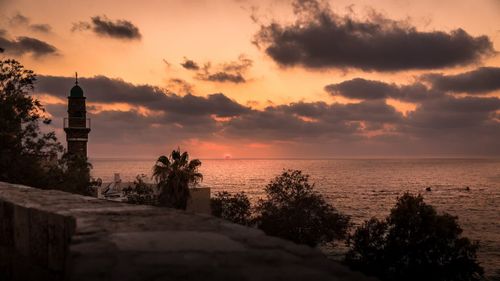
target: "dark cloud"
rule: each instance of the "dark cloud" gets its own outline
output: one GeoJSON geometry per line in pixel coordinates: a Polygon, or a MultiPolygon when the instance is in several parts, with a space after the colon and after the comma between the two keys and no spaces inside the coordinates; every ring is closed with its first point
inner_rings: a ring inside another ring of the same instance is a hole
{"type": "Polygon", "coordinates": [[[252,60],[241,54],[238,59],[238,60],[220,64],[215,66],[215,67],[209,62],[204,65],[203,69],[196,74],[196,78],[200,80],[223,83],[227,82],[234,83],[238,84],[248,82],[244,75],[253,64],[252,60]]]}
{"type": "Polygon", "coordinates": [[[184,58],[184,60],[181,64],[182,67],[189,70],[199,70],[200,68],[198,64],[194,61],[186,58],[184,58]]]}
{"type": "MultiPolygon", "coordinates": [[[[101,103],[126,103],[136,106],[142,106],[148,109],[158,111],[186,115],[192,115],[196,116],[205,115],[214,115],[222,117],[228,117],[240,114],[248,110],[248,108],[239,104],[220,93],[212,94],[205,97],[195,96],[191,94],[181,96],[150,85],[135,85],[119,79],[113,79],[103,76],[98,76],[91,78],[79,78],[80,85],[84,87],[85,95],[94,102],[101,103]]],[[[37,92],[46,93],[62,98],[66,98],[69,90],[74,83],[74,78],[69,77],[39,76],[36,86],[37,92]]]]}
{"type": "Polygon", "coordinates": [[[383,101],[363,101],[363,102],[348,104],[334,104],[331,109],[333,114],[330,118],[340,121],[358,121],[370,123],[398,123],[402,121],[402,114],[398,112],[395,108],[387,104],[383,101]]]}
{"type": "Polygon", "coordinates": [[[471,95],[491,93],[500,90],[500,68],[496,67],[480,67],[474,70],[462,73],[452,75],[448,75],[435,73],[425,74],[417,78],[416,82],[406,85],[397,85],[393,83],[357,78],[325,86],[325,90],[332,95],[337,95],[352,99],[369,100],[387,99],[390,98],[408,102],[414,102],[419,103],[434,99],[439,99],[447,97],[447,93],[457,93],[471,95]]]}
{"type": "MultiPolygon", "coordinates": [[[[89,117],[93,119],[92,124],[92,139],[95,144],[102,145],[119,139],[121,145],[147,145],[169,142],[176,145],[190,138],[201,138],[207,140],[221,129],[216,118],[230,118],[247,113],[250,109],[232,100],[220,93],[211,94],[205,97],[188,94],[181,96],[151,85],[134,85],[118,79],[112,79],[102,76],[90,78],[79,78],[79,83],[82,87],[87,98],[89,117]],[[105,106],[114,103],[128,103],[132,108],[127,111],[108,110],[105,106]],[[144,113],[144,108],[150,112],[144,113]]],[[[48,94],[65,100],[74,84],[74,77],[39,76],[35,88],[35,94],[48,94]]],[[[47,107],[47,111],[54,116],[54,129],[62,126],[61,121],[66,115],[65,105],[52,105],[47,107]]]]}
{"type": "Polygon", "coordinates": [[[344,139],[362,139],[366,133],[383,128],[384,124],[396,124],[402,122],[403,116],[392,107],[381,101],[366,101],[352,104],[333,104],[329,105],[323,102],[308,103],[302,102],[268,107],[261,111],[256,110],[233,119],[225,126],[225,132],[237,137],[250,137],[261,140],[295,140],[321,138],[344,139]]]}
{"type": "Polygon", "coordinates": [[[435,31],[429,32],[423,32],[404,22],[400,22],[385,18],[381,15],[374,14],[364,21],[356,19],[348,15],[343,17],[336,15],[325,2],[320,3],[315,0],[294,1],[294,9],[297,19],[293,24],[280,24],[275,22],[268,25],[262,25],[260,30],[256,33],[254,41],[259,47],[263,47],[268,55],[280,65],[285,67],[298,65],[310,68],[356,68],[369,71],[395,71],[411,69],[433,69],[465,65],[479,61],[485,56],[493,55],[495,51],[491,40],[486,36],[472,36],[462,29],[457,29],[450,32],[435,31]]]}
{"type": "Polygon", "coordinates": [[[340,95],[348,98],[357,99],[384,99],[397,94],[399,90],[397,86],[393,84],[388,84],[383,82],[370,80],[366,80],[361,78],[357,78],[350,80],[346,81],[336,84],[326,85],[325,90],[333,95],[340,95]]]}
{"type": "MultiPolygon", "coordinates": [[[[216,138],[223,142],[227,140],[295,143],[299,149],[307,147],[317,149],[314,155],[323,156],[334,148],[341,153],[347,149],[356,155],[361,148],[364,153],[370,154],[370,150],[383,151],[389,154],[410,152],[427,153],[462,153],[500,155],[497,142],[500,135],[500,99],[496,97],[458,96],[443,94],[414,100],[417,108],[404,115],[386,102],[383,97],[389,97],[383,90],[390,92],[395,96],[402,94],[403,89],[411,87],[391,84],[380,84],[363,81],[368,86],[375,85],[381,89],[377,99],[368,99],[348,104],[319,102],[300,102],[278,105],[271,105],[263,109],[252,109],[240,104],[220,93],[204,96],[180,95],[149,85],[134,85],[118,79],[97,76],[92,78],[81,78],[80,82],[89,103],[89,117],[93,119],[92,140],[96,146],[111,143],[119,139],[121,144],[136,147],[143,145],[158,145],[168,141],[176,144],[191,138],[209,140],[216,138]],[[128,111],[107,110],[102,104],[126,103],[133,107],[128,111]]],[[[65,99],[73,83],[73,78],[65,77],[41,76],[36,85],[36,93],[44,93],[65,99]]],[[[60,121],[66,114],[64,105],[51,105],[46,109],[55,116],[54,128],[62,126],[60,121]]],[[[338,87],[343,91],[352,91],[349,87],[338,87]]]]}
{"type": "MultiPolygon", "coordinates": [[[[144,145],[148,146],[153,145],[163,145],[167,142],[171,143],[172,147],[177,145],[184,140],[190,138],[194,138],[202,136],[208,139],[217,129],[216,121],[209,117],[193,118],[180,118],[175,115],[146,115],[135,109],[127,111],[109,110],[100,110],[92,106],[87,105],[87,117],[92,119],[92,123],[91,142],[92,146],[99,146],[109,144],[113,146],[124,145],[128,147],[128,153],[132,153],[139,146],[144,145]]],[[[52,129],[61,129],[63,118],[67,117],[67,107],[63,104],[46,105],[46,109],[53,116],[52,129]]],[[[62,134],[59,138],[63,139],[62,134]]]]}
{"type": "Polygon", "coordinates": [[[433,74],[428,74],[423,76],[424,79],[432,83],[433,88],[438,90],[445,91],[474,94],[481,94],[490,92],[500,90],[500,68],[496,67],[480,67],[480,68],[467,72],[455,75],[433,74]]]}
{"type": "Polygon", "coordinates": [[[439,150],[446,151],[454,150],[463,153],[485,154],[489,156],[499,154],[498,141],[500,137],[500,120],[494,117],[500,108],[500,99],[496,98],[491,98],[469,97],[461,98],[448,96],[439,100],[432,102],[425,102],[420,105],[418,109],[409,113],[404,124],[399,125],[399,130],[402,134],[409,135],[426,143],[428,147],[434,147],[439,150]]]}
{"type": "Polygon", "coordinates": [[[73,24],[72,31],[76,31],[91,30],[95,33],[101,36],[111,37],[112,38],[126,40],[140,40],[142,36],[138,28],[131,22],[127,20],[119,20],[113,21],[109,19],[105,16],[93,16],[90,22],[81,22],[73,24]]]}
{"type": "Polygon", "coordinates": [[[26,54],[31,54],[35,57],[40,57],[48,55],[52,55],[57,54],[57,49],[53,46],[45,42],[35,38],[22,36],[14,40],[11,40],[4,36],[5,33],[0,33],[0,46],[8,53],[19,56],[26,54]]]}
{"type": "Polygon", "coordinates": [[[328,110],[329,106],[324,102],[315,102],[311,103],[300,102],[296,103],[292,103],[288,105],[278,106],[279,109],[289,113],[294,114],[305,117],[314,118],[318,118],[324,115],[328,110]]]}
{"type": "Polygon", "coordinates": [[[52,27],[48,24],[31,24],[31,19],[19,13],[18,13],[9,19],[9,24],[14,27],[25,26],[26,26],[33,31],[43,33],[50,33],[52,29],[52,27]]]}
{"type": "Polygon", "coordinates": [[[27,37],[18,37],[17,40],[17,46],[20,50],[18,51],[23,52],[30,52],[34,55],[37,56],[41,56],[49,54],[53,54],[57,52],[57,49],[53,46],[43,41],[39,40],[35,38],[27,37]]]}
{"type": "Polygon", "coordinates": [[[408,85],[398,85],[391,83],[391,84],[379,81],[369,80],[361,78],[354,78],[356,79],[349,80],[336,84],[331,84],[324,87],[326,91],[333,95],[339,95],[347,98],[354,99],[371,100],[392,98],[403,101],[412,102],[416,102],[429,99],[439,98],[443,96],[442,92],[429,89],[422,83],[418,82],[408,85]]]}
{"type": "Polygon", "coordinates": [[[239,73],[233,74],[225,72],[219,72],[215,73],[201,76],[202,77],[201,79],[209,81],[218,82],[225,83],[223,82],[241,83],[245,83],[246,81],[244,77],[239,73]]]}

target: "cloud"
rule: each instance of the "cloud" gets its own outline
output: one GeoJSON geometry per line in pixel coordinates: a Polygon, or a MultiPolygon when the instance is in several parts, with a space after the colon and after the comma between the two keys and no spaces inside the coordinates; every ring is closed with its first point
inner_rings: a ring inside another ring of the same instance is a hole
{"type": "Polygon", "coordinates": [[[498,139],[500,138],[500,120],[495,116],[500,109],[500,99],[496,98],[470,97],[464,97],[462,98],[450,96],[449,96],[433,102],[425,102],[421,104],[417,110],[408,113],[405,123],[400,126],[399,130],[402,134],[409,135],[416,139],[420,140],[426,144],[428,150],[434,149],[438,151],[446,152],[451,151],[462,153],[481,154],[488,156],[499,155],[498,139]]]}
{"type": "MultiPolygon", "coordinates": [[[[136,109],[132,109],[127,111],[110,109],[100,110],[96,110],[91,106],[87,105],[87,117],[92,119],[91,146],[127,146],[126,152],[132,153],[142,146],[149,146],[153,145],[157,146],[169,143],[171,147],[175,147],[184,139],[192,138],[203,135],[206,139],[217,130],[215,121],[209,117],[177,119],[171,115],[146,115],[136,109]],[[120,140],[117,144],[116,140],[120,140]]],[[[46,106],[46,110],[53,115],[52,129],[62,128],[62,119],[67,117],[67,108],[65,104],[53,104],[46,106]]],[[[63,134],[58,137],[63,140],[63,134]]]]}
{"type": "Polygon", "coordinates": [[[357,99],[384,99],[394,95],[398,93],[398,87],[393,84],[388,84],[383,82],[370,80],[366,80],[362,78],[356,78],[351,80],[345,81],[337,84],[333,84],[325,86],[325,90],[333,95],[340,95],[348,98],[357,99]]]}
{"type": "Polygon", "coordinates": [[[50,33],[52,29],[52,27],[50,25],[46,24],[32,24],[30,27],[32,30],[37,32],[44,33],[50,33]]]}
{"type": "Polygon", "coordinates": [[[500,90],[500,67],[481,67],[474,70],[467,72],[454,75],[434,74],[428,74],[423,76],[423,79],[429,81],[435,89],[443,91],[474,94],[482,94],[494,91],[500,90]]]}
{"type": "MultiPolygon", "coordinates": [[[[220,93],[211,94],[204,97],[187,94],[182,96],[150,85],[135,85],[119,79],[113,79],[102,76],[97,76],[90,78],[79,77],[79,83],[82,87],[87,98],[88,117],[93,119],[92,124],[92,140],[95,145],[106,145],[120,138],[120,145],[131,145],[135,146],[130,151],[142,145],[159,145],[168,142],[176,147],[181,142],[190,138],[199,138],[208,139],[221,130],[217,118],[232,118],[250,111],[248,107],[241,105],[220,93]],[[115,104],[128,104],[129,108],[117,110],[115,104]]],[[[74,78],[70,77],[46,76],[38,76],[35,88],[35,93],[65,99],[74,83],[74,78]]],[[[47,106],[47,111],[54,116],[54,129],[62,127],[61,121],[66,115],[65,105],[61,104],[47,106]]]]}
{"type": "Polygon", "coordinates": [[[354,79],[345,81],[336,84],[332,84],[325,86],[325,90],[332,95],[339,95],[351,99],[372,100],[393,98],[399,100],[409,102],[416,102],[424,100],[438,98],[443,96],[442,92],[429,89],[419,81],[409,85],[397,85],[393,83],[389,84],[384,82],[372,80],[368,80],[361,78],[356,78],[354,79]]]}
{"type": "Polygon", "coordinates": [[[215,67],[209,62],[204,64],[204,68],[197,72],[196,78],[200,80],[215,82],[224,83],[228,82],[237,84],[241,83],[245,83],[248,81],[244,76],[251,67],[253,65],[253,61],[244,55],[240,55],[236,61],[232,61],[216,65],[215,67]]]}
{"type": "Polygon", "coordinates": [[[90,22],[80,22],[73,24],[72,31],[77,31],[92,30],[96,34],[102,36],[118,39],[125,40],[140,40],[142,36],[138,28],[131,22],[127,20],[119,20],[113,21],[109,19],[105,16],[96,16],[92,17],[90,22]]]}
{"type": "Polygon", "coordinates": [[[223,82],[241,83],[245,83],[246,81],[244,77],[239,73],[234,74],[223,72],[218,72],[216,73],[199,76],[202,80],[225,83],[223,82]]]}
{"type": "Polygon", "coordinates": [[[168,82],[168,87],[169,91],[180,93],[187,94],[193,93],[194,89],[194,86],[186,81],[182,79],[178,78],[170,78],[168,82]]]}
{"type": "Polygon", "coordinates": [[[360,20],[348,15],[342,17],[334,13],[326,2],[319,2],[315,0],[294,1],[294,11],[297,18],[293,24],[282,24],[274,22],[267,25],[262,25],[259,31],[255,34],[254,43],[261,48],[276,62],[283,67],[300,66],[313,69],[334,68],[355,68],[367,71],[396,71],[414,69],[434,69],[466,65],[480,61],[483,57],[495,54],[492,42],[488,36],[473,36],[459,28],[450,32],[437,31],[427,32],[419,31],[414,27],[405,22],[395,21],[378,14],[373,13],[365,20],[360,20]]]}
{"type": "Polygon", "coordinates": [[[335,140],[362,139],[368,132],[382,128],[386,124],[396,124],[402,121],[403,116],[392,107],[381,101],[364,101],[359,103],[347,104],[327,104],[323,102],[306,103],[302,102],[268,107],[261,111],[255,110],[248,114],[244,114],[229,121],[224,131],[236,137],[245,137],[260,140],[306,140],[311,141],[315,138],[335,140]]]}
{"type": "Polygon", "coordinates": [[[181,64],[182,67],[189,70],[199,70],[200,68],[198,64],[194,61],[186,58],[184,58],[184,60],[181,64]]]}
{"type": "MultiPolygon", "coordinates": [[[[135,106],[141,106],[150,110],[185,116],[190,115],[196,116],[207,115],[215,115],[221,117],[231,117],[242,113],[248,110],[248,108],[230,99],[224,95],[219,93],[211,94],[206,97],[202,97],[189,94],[182,96],[147,84],[141,85],[135,85],[119,79],[113,79],[103,76],[96,76],[91,78],[79,78],[80,85],[84,87],[85,95],[94,102],[101,103],[125,103],[135,106]]],[[[41,93],[49,93],[60,98],[66,98],[70,89],[74,83],[74,78],[68,77],[46,76],[39,76],[36,86],[37,91],[41,93]]]]}
{"type": "Polygon", "coordinates": [[[53,55],[57,54],[57,50],[54,46],[50,44],[35,38],[23,36],[18,37],[12,40],[5,37],[4,38],[4,34],[0,33],[0,45],[4,50],[7,53],[19,56],[26,54],[31,54],[36,58],[45,56],[49,55],[53,55]]]}
{"type": "MultiPolygon", "coordinates": [[[[101,75],[90,78],[79,78],[87,98],[89,117],[93,119],[92,141],[94,146],[106,146],[120,138],[120,145],[128,146],[130,150],[139,147],[154,147],[168,143],[174,147],[190,139],[209,141],[241,143],[247,142],[270,143],[281,143],[280,149],[290,149],[289,153],[304,152],[310,157],[327,157],[332,150],[353,155],[383,152],[389,154],[436,153],[465,153],[490,155],[500,155],[497,142],[500,137],[500,99],[496,97],[460,96],[443,93],[437,95],[413,98],[416,108],[404,115],[384,100],[388,97],[403,95],[404,89],[414,85],[399,85],[367,80],[360,83],[382,89],[376,98],[369,98],[350,103],[300,102],[272,105],[262,109],[252,109],[237,102],[220,93],[198,96],[190,94],[180,95],[149,85],[135,85],[119,79],[112,79],[101,75]],[[128,104],[127,108],[116,110],[116,104],[128,104]],[[390,91],[390,96],[382,90],[390,91]]],[[[65,99],[74,82],[72,77],[40,76],[35,86],[35,93],[51,95],[65,99]]],[[[62,127],[61,120],[66,114],[65,105],[51,105],[46,108],[55,117],[54,128],[62,127]]],[[[357,84],[350,87],[339,87],[340,91],[345,92],[357,90],[357,84]]],[[[430,89],[426,89],[430,93],[440,93],[430,89]]]]}
{"type": "Polygon", "coordinates": [[[13,16],[13,17],[9,19],[9,23],[11,26],[24,25],[28,25],[30,21],[29,18],[19,13],[13,16]]]}
{"type": "Polygon", "coordinates": [[[16,13],[13,17],[9,19],[9,25],[15,27],[22,26],[26,26],[33,31],[41,33],[50,33],[52,29],[52,27],[48,24],[31,24],[31,19],[20,13],[16,13]]]}
{"type": "Polygon", "coordinates": [[[338,83],[325,86],[324,89],[333,96],[342,96],[349,99],[370,100],[386,99],[390,98],[408,102],[422,102],[428,100],[442,98],[450,94],[465,94],[469,95],[486,94],[500,90],[500,68],[496,67],[480,67],[471,71],[457,74],[449,75],[438,73],[429,73],[416,77],[416,81],[411,84],[404,85],[400,85],[373,80],[368,80],[361,78],[356,78],[338,83]]]}

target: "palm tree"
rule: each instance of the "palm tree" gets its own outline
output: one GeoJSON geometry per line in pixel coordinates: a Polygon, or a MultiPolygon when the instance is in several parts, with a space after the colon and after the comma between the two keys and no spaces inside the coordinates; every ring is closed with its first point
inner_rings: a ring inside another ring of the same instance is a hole
{"type": "Polygon", "coordinates": [[[189,156],[187,152],[181,153],[179,148],[173,151],[169,157],[163,155],[159,157],[153,168],[153,176],[152,176],[156,183],[160,192],[158,199],[160,205],[180,209],[186,209],[188,200],[190,196],[189,186],[199,183],[203,178],[202,174],[198,172],[198,167],[201,166],[201,161],[197,159],[189,160],[189,156]]]}

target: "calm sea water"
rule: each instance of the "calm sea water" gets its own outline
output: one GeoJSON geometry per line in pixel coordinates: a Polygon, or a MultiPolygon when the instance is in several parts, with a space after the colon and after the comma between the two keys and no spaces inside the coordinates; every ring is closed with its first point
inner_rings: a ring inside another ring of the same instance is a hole
{"type": "MultiPolygon", "coordinates": [[[[212,188],[212,194],[219,191],[239,192],[244,191],[254,200],[263,196],[263,188],[272,178],[280,174],[285,169],[298,169],[310,175],[318,190],[339,210],[351,216],[354,222],[359,223],[373,216],[380,217],[386,216],[399,195],[407,191],[422,194],[426,202],[435,206],[438,210],[458,216],[465,235],[481,242],[479,257],[488,275],[494,278],[500,278],[500,159],[402,159],[346,160],[342,159],[328,160],[247,160],[202,160],[201,172],[205,175],[202,185],[212,188]],[[425,187],[431,187],[432,192],[426,192],[425,187]]],[[[105,181],[111,181],[114,173],[120,173],[122,180],[132,181],[138,173],[149,175],[154,161],[150,160],[108,159],[93,159],[93,176],[101,178],[105,181]]]]}

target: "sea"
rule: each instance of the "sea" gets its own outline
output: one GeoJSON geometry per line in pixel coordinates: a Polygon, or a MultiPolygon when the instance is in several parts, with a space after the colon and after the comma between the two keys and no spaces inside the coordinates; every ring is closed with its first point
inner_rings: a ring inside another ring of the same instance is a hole
{"type": "MultiPolygon", "coordinates": [[[[445,212],[457,216],[459,223],[463,229],[463,235],[481,243],[478,256],[489,280],[500,280],[500,159],[441,159],[431,158],[429,159],[201,159],[202,163],[200,171],[203,175],[202,186],[211,188],[212,195],[220,191],[237,192],[243,191],[254,201],[264,197],[264,187],[275,177],[287,169],[297,169],[310,176],[310,182],[315,184],[315,188],[338,210],[350,216],[353,222],[357,225],[372,217],[382,218],[387,216],[399,196],[406,192],[423,195],[425,202],[434,205],[439,212],[445,212]]],[[[137,175],[144,174],[150,179],[154,159],[90,159],[93,165],[92,176],[101,178],[104,182],[112,180],[115,173],[119,173],[122,180],[133,181],[137,175]]]]}

